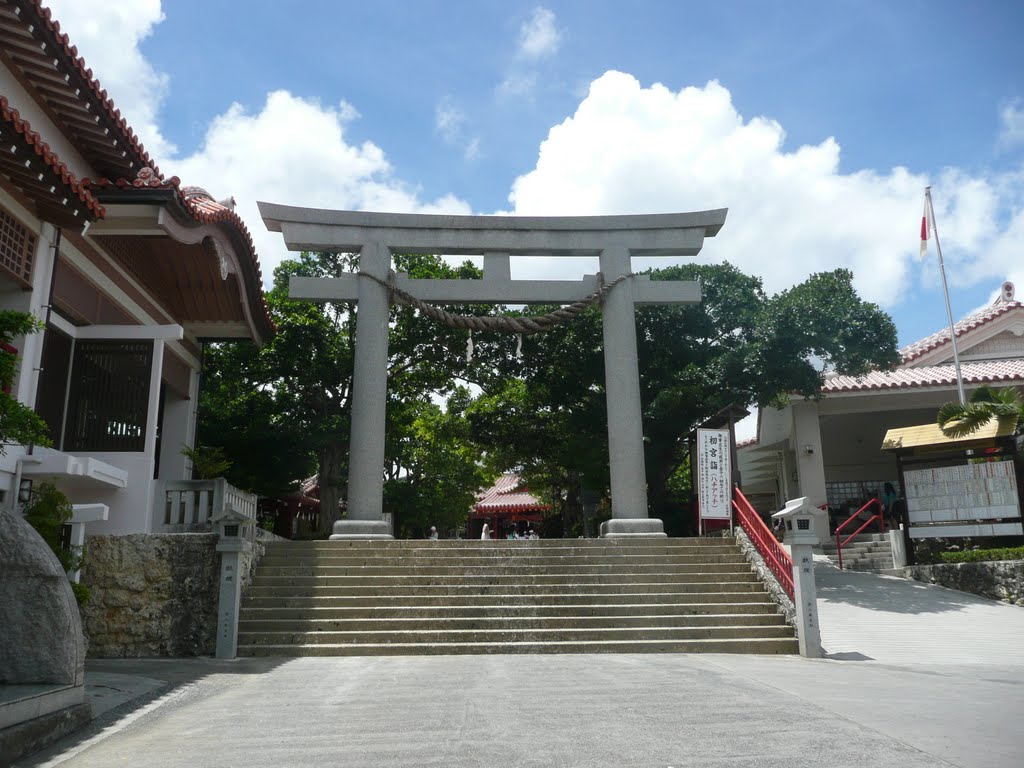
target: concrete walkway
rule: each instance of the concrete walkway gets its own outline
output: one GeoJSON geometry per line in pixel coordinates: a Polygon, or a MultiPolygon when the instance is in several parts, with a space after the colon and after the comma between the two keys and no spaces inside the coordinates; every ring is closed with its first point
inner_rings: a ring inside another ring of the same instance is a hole
{"type": "Polygon", "coordinates": [[[1009,605],[958,591],[901,578],[862,572],[842,571],[817,555],[815,565],[819,615],[823,647],[831,658],[868,659],[890,664],[992,665],[1024,664],[1024,607],[1009,605]]]}
{"type": "Polygon", "coordinates": [[[113,765],[266,767],[325,765],[367,768],[514,766],[655,766],[804,766],[1018,768],[1024,761],[1024,659],[1024,610],[939,588],[861,573],[841,573],[825,565],[818,568],[821,623],[829,659],[725,655],[585,655],[331,658],[212,660],[96,660],[87,664],[89,695],[101,713],[92,726],[19,765],[103,768],[113,765]]]}

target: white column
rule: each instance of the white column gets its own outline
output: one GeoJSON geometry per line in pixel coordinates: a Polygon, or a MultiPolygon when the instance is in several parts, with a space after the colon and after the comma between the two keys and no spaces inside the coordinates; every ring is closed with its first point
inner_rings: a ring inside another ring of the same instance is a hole
{"type": "MultiPolygon", "coordinates": [[[[361,538],[393,539],[388,525],[383,519],[383,469],[385,457],[385,430],[389,320],[390,303],[387,288],[364,276],[359,281],[352,401],[352,416],[347,511],[346,519],[336,521],[331,539],[361,538]]],[[[386,280],[390,267],[390,251],[382,242],[370,242],[361,247],[360,270],[386,280]]]]}
{"type": "MultiPolygon", "coordinates": [[[[623,284],[611,290],[603,299],[602,312],[612,505],[613,519],[602,525],[602,537],[651,537],[664,536],[662,521],[648,517],[635,318],[633,294],[628,285],[623,284]]],[[[604,249],[600,256],[600,267],[606,283],[630,272],[630,253],[625,247],[604,249]]]]}
{"type": "MultiPolygon", "coordinates": [[[[808,502],[817,507],[827,503],[822,443],[819,421],[818,403],[812,400],[800,400],[792,402],[794,452],[796,460],[800,493],[799,496],[806,497],[808,502]]],[[[822,539],[827,539],[829,535],[829,524],[827,512],[822,511],[816,520],[816,527],[822,539]]]]}

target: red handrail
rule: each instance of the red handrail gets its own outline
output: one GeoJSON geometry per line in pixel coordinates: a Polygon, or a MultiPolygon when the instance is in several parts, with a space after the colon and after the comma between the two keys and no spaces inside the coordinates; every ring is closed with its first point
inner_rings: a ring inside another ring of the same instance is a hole
{"type": "Polygon", "coordinates": [[[881,501],[877,498],[873,498],[843,523],[837,527],[835,532],[837,545],[837,556],[839,568],[843,570],[842,557],[842,548],[851,541],[862,531],[878,518],[882,533],[885,533],[884,508],[881,501]],[[840,538],[841,531],[850,523],[859,517],[859,515],[873,505],[877,505],[878,511],[873,515],[851,534],[845,540],[840,538]]]}
{"type": "Polygon", "coordinates": [[[793,567],[791,556],[778,541],[740,490],[736,487],[732,503],[737,515],[737,522],[743,529],[791,600],[794,600],[793,567]]]}

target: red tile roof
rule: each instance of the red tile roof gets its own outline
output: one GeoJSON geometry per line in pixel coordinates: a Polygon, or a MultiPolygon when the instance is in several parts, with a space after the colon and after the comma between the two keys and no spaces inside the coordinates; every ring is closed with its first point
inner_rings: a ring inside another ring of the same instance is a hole
{"type": "MultiPolygon", "coordinates": [[[[57,177],[70,195],[78,199],[92,218],[101,218],[104,214],[104,208],[67,167],[37,132],[33,131],[29,122],[21,118],[18,110],[12,107],[6,97],[0,95],[0,115],[11,132],[22,140],[32,153],[39,157],[51,172],[57,177]]],[[[5,161],[10,160],[20,166],[25,163],[22,159],[4,157],[5,161]]],[[[58,204],[56,199],[68,196],[58,194],[53,203],[58,204]]],[[[36,197],[30,190],[26,189],[26,193],[31,197],[36,197]]],[[[12,146],[6,154],[14,154],[12,146]]],[[[18,181],[12,178],[13,183],[18,181]]],[[[43,186],[49,186],[50,182],[43,186]]]]}
{"type": "MultiPolygon", "coordinates": [[[[862,376],[834,376],[826,380],[821,390],[823,394],[845,392],[922,388],[937,386],[950,386],[956,384],[955,366],[951,364],[899,369],[881,372],[872,372],[862,376]]],[[[961,368],[964,384],[972,384],[1024,381],[1024,358],[1015,360],[962,363],[961,368]]]]}
{"type": "Polygon", "coordinates": [[[159,170],[135,134],[72,44],[49,9],[39,0],[13,0],[13,13],[5,13],[0,24],[0,35],[5,46],[10,48],[11,60],[31,87],[56,117],[77,148],[96,169],[102,174],[135,173],[139,168],[148,167],[161,179],[159,170]],[[92,109],[66,108],[65,103],[76,104],[81,101],[88,101],[92,109]]]}
{"type": "Polygon", "coordinates": [[[548,509],[549,505],[542,503],[524,487],[520,477],[515,474],[503,474],[493,486],[480,494],[474,508],[475,513],[488,512],[499,512],[506,511],[513,512],[542,511],[548,509]]]}
{"type": "MultiPolygon", "coordinates": [[[[1024,306],[1020,301],[998,301],[962,319],[954,325],[956,335],[958,339],[970,331],[1012,311],[1024,306]]],[[[933,350],[950,343],[950,329],[945,328],[900,350],[903,364],[910,362],[933,350]]]]}

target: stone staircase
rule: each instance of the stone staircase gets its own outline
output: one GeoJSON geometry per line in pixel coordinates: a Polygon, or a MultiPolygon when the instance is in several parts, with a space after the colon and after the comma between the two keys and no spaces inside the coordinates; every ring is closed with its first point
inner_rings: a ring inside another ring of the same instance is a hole
{"type": "MultiPolygon", "coordinates": [[[[874,533],[870,534],[862,533],[854,540],[843,547],[843,565],[844,569],[856,571],[865,571],[893,575],[903,575],[893,568],[893,562],[891,548],[887,534],[874,533]]],[[[838,565],[838,560],[836,543],[833,537],[829,543],[821,546],[820,550],[815,550],[828,556],[831,561],[838,565]]]]}
{"type": "Polygon", "coordinates": [[[713,539],[618,539],[503,541],[332,541],[270,543],[242,603],[238,643],[238,656],[308,656],[513,653],[684,652],[797,653],[794,635],[731,539],[713,539]]]}

